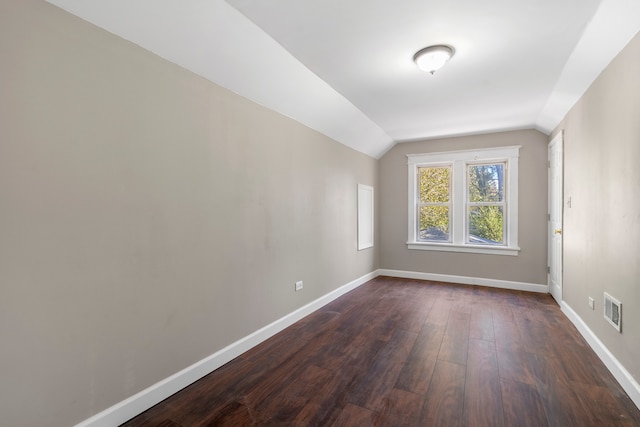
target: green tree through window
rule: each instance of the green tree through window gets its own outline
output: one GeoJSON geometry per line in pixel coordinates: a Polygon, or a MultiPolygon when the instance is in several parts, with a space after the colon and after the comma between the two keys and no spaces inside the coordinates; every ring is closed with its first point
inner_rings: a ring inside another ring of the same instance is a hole
{"type": "Polygon", "coordinates": [[[418,239],[424,241],[450,241],[450,215],[451,169],[448,165],[441,167],[422,167],[418,168],[419,193],[418,214],[419,222],[418,239]]]}
{"type": "Polygon", "coordinates": [[[504,196],[505,192],[504,177],[505,164],[501,163],[491,164],[468,165],[468,185],[468,237],[469,243],[488,244],[503,244],[505,240],[504,231],[504,196]]]}

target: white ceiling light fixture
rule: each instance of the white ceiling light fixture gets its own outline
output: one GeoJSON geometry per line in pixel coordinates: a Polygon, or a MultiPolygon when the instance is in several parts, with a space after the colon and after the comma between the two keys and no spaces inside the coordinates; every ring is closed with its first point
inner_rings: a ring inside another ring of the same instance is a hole
{"type": "Polygon", "coordinates": [[[413,59],[420,69],[433,75],[440,68],[454,55],[455,51],[452,47],[445,45],[437,45],[433,46],[430,46],[420,50],[415,54],[413,59]]]}

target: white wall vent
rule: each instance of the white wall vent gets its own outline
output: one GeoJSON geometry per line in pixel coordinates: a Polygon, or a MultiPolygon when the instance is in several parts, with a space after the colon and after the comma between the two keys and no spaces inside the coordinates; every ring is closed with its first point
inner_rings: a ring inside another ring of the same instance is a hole
{"type": "Polygon", "coordinates": [[[617,331],[621,332],[621,303],[617,300],[605,292],[604,295],[604,317],[617,331]]]}

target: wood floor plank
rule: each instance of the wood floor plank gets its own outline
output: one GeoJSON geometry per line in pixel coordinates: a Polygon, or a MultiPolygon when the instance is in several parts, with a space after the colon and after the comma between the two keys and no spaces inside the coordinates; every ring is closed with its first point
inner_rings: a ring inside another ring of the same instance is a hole
{"type": "Polygon", "coordinates": [[[449,301],[442,300],[438,298],[436,303],[430,309],[425,322],[436,324],[444,325],[446,326],[451,308],[451,302],[449,301]]]}
{"type": "Polygon", "coordinates": [[[424,401],[421,419],[422,425],[429,426],[460,426],[462,422],[462,417],[464,406],[465,367],[455,363],[439,360],[436,364],[431,382],[424,401]]]}
{"type": "MultiPolygon", "coordinates": [[[[290,326],[291,330],[291,335],[297,334],[299,338],[304,341],[309,341],[319,334],[335,329],[341,322],[341,313],[337,311],[327,310],[325,305],[322,309],[310,314],[299,321],[290,326]]],[[[246,353],[250,354],[250,350],[246,353]]]]}
{"type": "Polygon", "coordinates": [[[570,386],[564,371],[560,366],[559,361],[554,358],[550,358],[539,355],[529,355],[529,361],[535,381],[535,385],[544,407],[549,426],[581,426],[582,410],[582,406],[570,386]]]}
{"type": "Polygon", "coordinates": [[[368,427],[373,426],[373,420],[375,413],[367,409],[351,404],[347,404],[340,414],[338,418],[333,425],[337,427],[349,426],[358,427],[368,427]]]}
{"type": "Polygon", "coordinates": [[[334,343],[330,341],[325,342],[320,345],[318,351],[311,353],[307,352],[308,362],[330,370],[338,372],[343,371],[348,371],[349,375],[364,373],[370,369],[371,365],[376,358],[378,354],[385,346],[387,342],[379,339],[374,328],[359,331],[358,335],[352,336],[342,334],[339,340],[334,343]]]}
{"type": "Polygon", "coordinates": [[[394,387],[400,372],[417,338],[417,334],[412,333],[401,330],[397,330],[393,337],[381,351],[367,373],[358,382],[354,383],[348,399],[352,403],[361,407],[373,410],[378,410],[382,405],[383,401],[394,387]]]}
{"type": "Polygon", "coordinates": [[[602,423],[603,425],[607,425],[625,427],[637,426],[632,414],[628,412],[625,406],[620,405],[613,393],[606,387],[593,386],[575,382],[571,382],[570,384],[577,397],[582,402],[583,414],[582,418],[586,424],[602,423]]]}
{"type": "Polygon", "coordinates": [[[346,404],[346,391],[352,382],[352,376],[342,374],[327,370],[323,370],[324,374],[321,381],[312,386],[312,396],[308,403],[301,410],[293,421],[292,425],[299,426],[331,425],[337,418],[346,404]]]}
{"type": "Polygon", "coordinates": [[[421,394],[425,394],[430,383],[444,333],[445,326],[441,325],[426,323],[418,336],[410,353],[400,373],[395,386],[400,389],[421,394]]]}
{"type": "Polygon", "coordinates": [[[535,386],[505,379],[500,380],[502,396],[504,420],[504,426],[532,427],[547,426],[548,422],[542,401],[535,386]]]}
{"type": "Polygon", "coordinates": [[[452,310],[450,313],[442,342],[438,356],[439,360],[447,361],[464,365],[466,364],[470,325],[470,314],[457,312],[452,310]]]}
{"type": "Polygon", "coordinates": [[[254,414],[250,407],[239,401],[231,401],[216,410],[213,414],[199,420],[186,422],[176,425],[187,426],[224,425],[233,426],[231,425],[253,426],[257,426],[261,424],[261,420],[255,419],[254,414]]]}
{"type": "Polygon", "coordinates": [[[393,325],[397,329],[403,330],[408,332],[419,333],[423,326],[429,313],[429,309],[414,306],[412,303],[406,304],[401,301],[396,307],[395,311],[389,320],[393,325]]]}
{"type": "Polygon", "coordinates": [[[423,399],[422,395],[397,389],[393,389],[384,400],[383,406],[374,419],[374,426],[384,427],[388,426],[401,427],[421,427],[420,418],[422,411],[423,399]]]}
{"type": "MultiPolygon", "coordinates": [[[[251,360],[262,360],[270,366],[277,366],[285,359],[290,357],[291,353],[297,353],[301,348],[305,347],[309,339],[302,339],[300,330],[290,334],[278,334],[271,339],[265,341],[241,355],[240,358],[251,360]],[[290,352],[282,352],[281,348],[287,348],[291,350],[290,352]]],[[[324,335],[329,334],[331,331],[321,331],[320,333],[324,335]]]]}
{"type": "Polygon", "coordinates": [[[492,321],[494,329],[496,344],[503,346],[519,345],[523,342],[516,322],[516,318],[510,305],[498,304],[493,306],[492,307],[492,321]]]}
{"type": "Polygon", "coordinates": [[[521,341],[521,344],[524,350],[530,353],[544,354],[548,356],[553,356],[555,349],[552,340],[549,340],[550,328],[541,322],[537,322],[531,319],[517,316],[516,321],[520,336],[527,338],[521,341]]]}
{"type": "Polygon", "coordinates": [[[569,379],[575,382],[597,386],[607,386],[603,377],[598,371],[599,361],[593,352],[587,351],[588,349],[584,347],[570,346],[565,344],[561,350],[557,352],[559,361],[561,362],[563,369],[569,379]]]}
{"type": "Polygon", "coordinates": [[[406,279],[378,277],[330,303],[123,425],[134,427],[263,426],[476,426],[640,426],[640,412],[551,297],[534,293],[406,279]]]}
{"type": "Polygon", "coordinates": [[[465,387],[463,425],[471,427],[475,426],[479,427],[488,426],[499,427],[504,425],[502,397],[496,353],[495,343],[481,340],[470,339],[469,343],[465,387]]]}
{"type": "Polygon", "coordinates": [[[506,345],[500,345],[496,344],[497,357],[499,370],[499,375],[501,379],[507,379],[522,382],[528,384],[534,384],[535,382],[529,363],[528,364],[529,354],[523,348],[516,344],[506,345]]]}
{"type": "Polygon", "coordinates": [[[263,424],[277,422],[290,424],[310,401],[314,391],[314,385],[322,382],[322,370],[312,365],[298,364],[289,366],[288,364],[282,367],[282,371],[277,373],[278,381],[262,382],[243,397],[242,402],[251,416],[251,420],[263,424]]]}
{"type": "Polygon", "coordinates": [[[379,340],[371,340],[365,332],[355,337],[345,333],[336,331],[332,331],[331,335],[327,337],[326,343],[331,343],[331,345],[322,346],[322,350],[312,355],[308,363],[313,363],[321,367],[333,370],[345,363],[353,356],[352,352],[352,346],[359,346],[375,344],[380,348],[384,345],[379,340]]]}
{"type": "Polygon", "coordinates": [[[470,320],[470,330],[469,337],[472,339],[476,339],[488,341],[495,341],[495,334],[493,324],[493,320],[492,311],[481,305],[472,308],[470,320]]]}

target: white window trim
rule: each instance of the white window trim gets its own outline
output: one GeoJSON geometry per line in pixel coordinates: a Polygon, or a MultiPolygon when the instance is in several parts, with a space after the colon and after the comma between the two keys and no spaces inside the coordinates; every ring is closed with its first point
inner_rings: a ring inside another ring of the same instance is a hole
{"type": "Polygon", "coordinates": [[[470,150],[416,154],[408,154],[408,236],[407,245],[409,249],[475,253],[517,256],[520,249],[518,245],[518,162],[520,145],[504,147],[470,150]],[[507,162],[506,181],[507,209],[506,245],[474,245],[465,243],[464,239],[466,226],[466,165],[479,162],[488,162],[491,161],[507,162]],[[452,199],[451,228],[452,242],[422,242],[417,240],[416,214],[417,192],[417,168],[421,166],[436,166],[445,164],[452,164],[452,199]]]}

